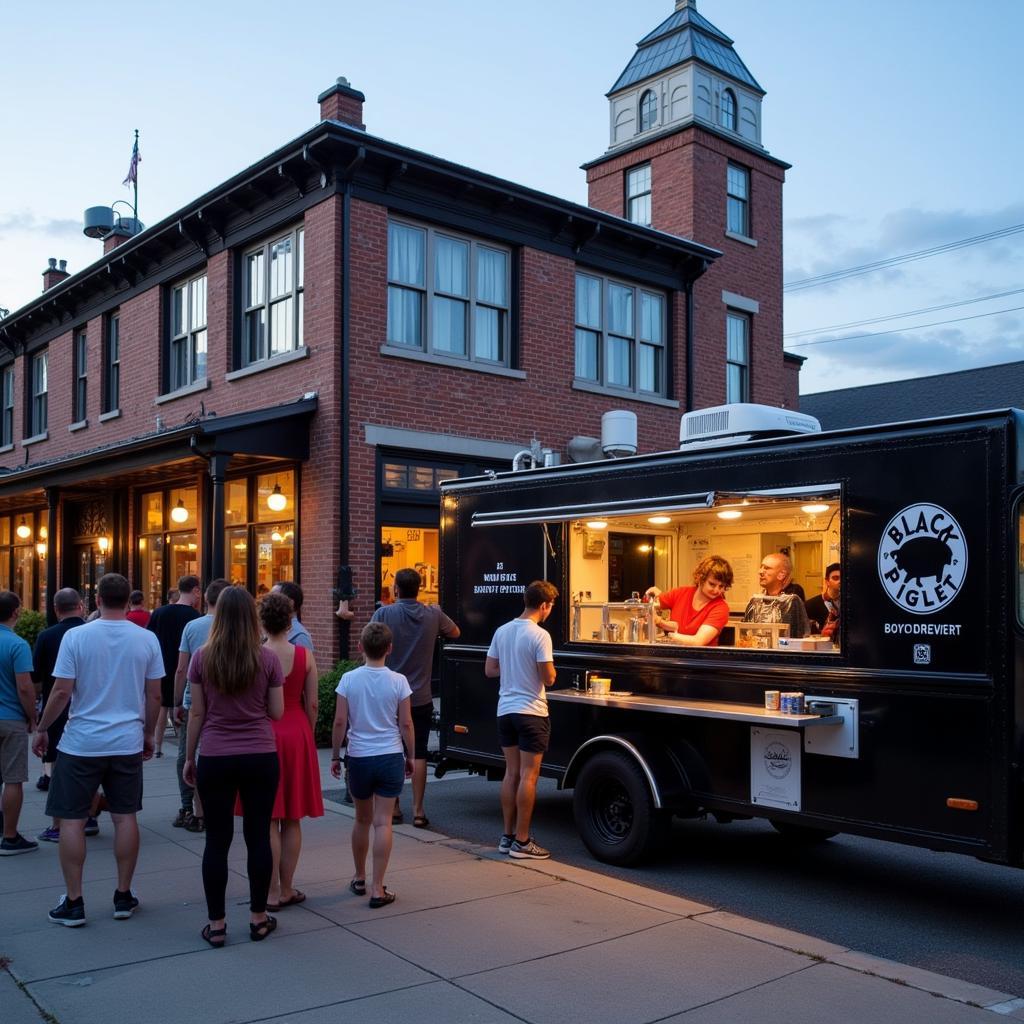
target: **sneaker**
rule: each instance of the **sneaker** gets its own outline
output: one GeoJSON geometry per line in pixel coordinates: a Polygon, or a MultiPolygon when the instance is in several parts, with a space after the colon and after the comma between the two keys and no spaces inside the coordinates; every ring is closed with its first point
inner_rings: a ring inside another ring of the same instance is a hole
{"type": "Polygon", "coordinates": [[[44,774],[39,777],[36,784],[37,790],[44,791],[48,791],[50,784],[50,777],[44,774]]]}
{"type": "Polygon", "coordinates": [[[181,807],[172,823],[172,827],[181,828],[186,827],[189,820],[192,816],[192,810],[181,807]]]}
{"type": "Polygon", "coordinates": [[[513,840],[508,854],[513,858],[518,859],[546,859],[550,857],[550,851],[538,845],[532,838],[528,838],[524,843],[517,840],[513,840]]]}
{"type": "Polygon", "coordinates": [[[95,836],[99,834],[99,826],[96,818],[90,816],[86,821],[84,832],[85,836],[95,836]]]}
{"type": "Polygon", "coordinates": [[[27,839],[18,833],[12,839],[4,838],[0,842],[0,856],[7,856],[20,854],[30,852],[38,849],[38,843],[27,839]]]}
{"type": "Polygon", "coordinates": [[[46,828],[40,833],[38,834],[37,839],[42,842],[59,843],[60,835],[60,828],[51,826],[46,828]]]}
{"type": "Polygon", "coordinates": [[[113,899],[114,909],[114,919],[120,920],[129,919],[140,905],[140,901],[132,889],[126,892],[115,890],[113,899]]]}
{"type": "Polygon", "coordinates": [[[500,839],[497,848],[499,853],[507,855],[510,853],[515,837],[511,834],[503,834],[500,839]]]}
{"type": "Polygon", "coordinates": [[[49,921],[69,927],[79,927],[85,924],[84,901],[81,897],[73,901],[69,901],[66,894],[61,896],[57,906],[48,913],[49,921]]]}

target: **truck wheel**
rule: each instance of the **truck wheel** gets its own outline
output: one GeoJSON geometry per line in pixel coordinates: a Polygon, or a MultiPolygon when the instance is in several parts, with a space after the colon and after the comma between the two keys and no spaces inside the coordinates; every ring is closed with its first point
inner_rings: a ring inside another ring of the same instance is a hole
{"type": "Polygon", "coordinates": [[[771,824],[784,840],[791,843],[802,845],[814,845],[828,840],[836,836],[837,832],[780,821],[772,820],[771,824]]]}
{"type": "Polygon", "coordinates": [[[587,848],[596,859],[612,864],[627,865],[638,863],[662,845],[667,837],[671,815],[656,808],[650,789],[641,769],[631,757],[614,751],[596,753],[582,768],[575,784],[573,801],[574,815],[578,830],[587,848]]]}

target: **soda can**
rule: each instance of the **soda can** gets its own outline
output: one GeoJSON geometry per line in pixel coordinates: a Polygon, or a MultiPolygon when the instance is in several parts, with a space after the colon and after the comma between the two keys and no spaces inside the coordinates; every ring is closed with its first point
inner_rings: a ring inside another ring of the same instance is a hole
{"type": "Polygon", "coordinates": [[[794,694],[791,692],[785,692],[781,694],[780,702],[781,706],[781,711],[785,713],[794,713],[796,709],[794,705],[794,694]]]}
{"type": "Polygon", "coordinates": [[[795,713],[800,714],[804,713],[805,697],[803,692],[794,692],[791,694],[792,708],[792,712],[795,713]]]}
{"type": "Polygon", "coordinates": [[[765,709],[779,711],[781,706],[780,690],[769,690],[765,692],[765,709]]]}

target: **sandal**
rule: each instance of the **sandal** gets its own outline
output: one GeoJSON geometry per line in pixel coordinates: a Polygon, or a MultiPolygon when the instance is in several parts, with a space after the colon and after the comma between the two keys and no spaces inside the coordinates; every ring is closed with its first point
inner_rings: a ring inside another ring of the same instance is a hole
{"type": "Polygon", "coordinates": [[[430,823],[428,818],[424,815],[416,815],[413,819],[413,826],[416,828],[428,828],[430,823]]]}
{"type": "MultiPolygon", "coordinates": [[[[306,900],[306,895],[298,890],[294,890],[292,896],[279,902],[278,909],[300,904],[306,900]]],[[[272,909],[268,906],[268,910],[272,909]]]]}
{"type": "Polygon", "coordinates": [[[250,921],[250,939],[253,941],[262,941],[267,937],[277,928],[277,920],[268,914],[267,918],[263,921],[255,924],[250,921]]]}
{"type": "Polygon", "coordinates": [[[366,896],[366,883],[365,879],[353,879],[349,884],[349,890],[353,895],[360,896],[366,896]]]}
{"type": "Polygon", "coordinates": [[[226,926],[220,929],[214,929],[208,924],[203,927],[201,933],[201,937],[212,947],[216,949],[224,948],[226,942],[226,935],[227,931],[226,926]]]}
{"type": "Polygon", "coordinates": [[[404,821],[404,817],[402,811],[395,811],[392,816],[392,825],[401,825],[404,821]]]}
{"type": "Polygon", "coordinates": [[[388,890],[384,887],[382,896],[378,897],[371,897],[369,901],[369,907],[372,909],[378,909],[393,903],[396,899],[396,894],[388,890]]]}

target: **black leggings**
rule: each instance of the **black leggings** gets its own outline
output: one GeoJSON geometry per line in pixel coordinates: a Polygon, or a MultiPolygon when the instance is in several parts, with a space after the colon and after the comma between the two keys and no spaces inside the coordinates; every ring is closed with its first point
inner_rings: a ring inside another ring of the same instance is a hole
{"type": "Polygon", "coordinates": [[[225,896],[228,878],[228,854],[234,834],[234,809],[236,796],[240,797],[243,813],[243,834],[248,856],[247,867],[250,890],[250,908],[253,913],[265,912],[272,871],[272,854],[270,842],[270,822],[279,779],[279,756],[275,753],[216,756],[199,755],[197,766],[197,789],[203,805],[206,839],[202,867],[203,881],[210,921],[225,918],[225,896]]]}

